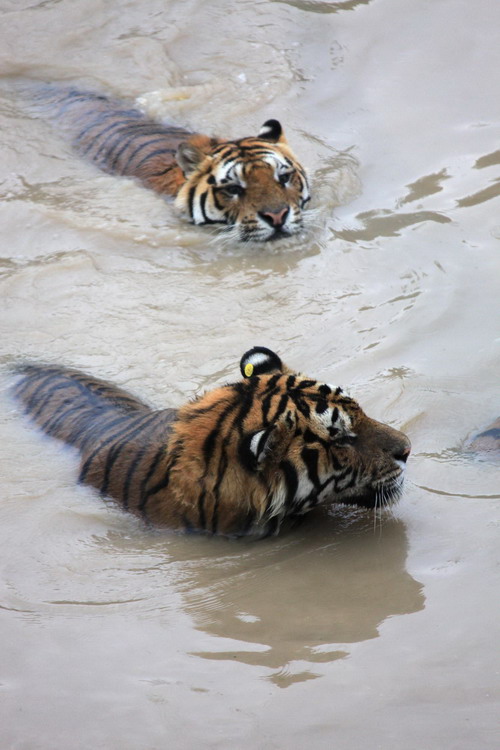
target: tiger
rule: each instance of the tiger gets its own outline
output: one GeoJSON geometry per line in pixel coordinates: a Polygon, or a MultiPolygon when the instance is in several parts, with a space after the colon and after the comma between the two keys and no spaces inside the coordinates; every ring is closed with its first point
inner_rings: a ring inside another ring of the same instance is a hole
{"type": "Polygon", "coordinates": [[[465,447],[467,451],[482,454],[487,457],[496,458],[500,458],[500,417],[497,417],[494,421],[478,433],[475,434],[465,442],[465,447]]]}
{"type": "Polygon", "coordinates": [[[394,503],[401,495],[405,465],[410,452],[410,441],[402,432],[368,417],[356,401],[338,387],[323,383],[286,367],[276,353],[265,347],[253,347],[240,358],[241,379],[218,387],[177,408],[153,409],[121,388],[72,369],[54,365],[24,364],[21,368],[13,391],[25,410],[44,432],[76,448],[80,454],[79,482],[90,485],[151,526],[234,538],[246,536],[258,538],[277,535],[286,520],[292,522],[322,503],[337,503],[374,509],[394,503]]]}
{"type": "Polygon", "coordinates": [[[217,225],[239,241],[259,243],[292,236],[300,232],[304,225],[303,211],[311,197],[308,179],[305,170],[290,149],[279,121],[271,118],[263,124],[257,135],[234,140],[194,133],[181,127],[155,122],[123,101],[95,93],[73,89],[60,90],[50,87],[39,90],[36,100],[43,104],[68,135],[74,149],[107,173],[132,177],[155,192],[174,199],[174,206],[183,218],[196,225],[217,225]]]}

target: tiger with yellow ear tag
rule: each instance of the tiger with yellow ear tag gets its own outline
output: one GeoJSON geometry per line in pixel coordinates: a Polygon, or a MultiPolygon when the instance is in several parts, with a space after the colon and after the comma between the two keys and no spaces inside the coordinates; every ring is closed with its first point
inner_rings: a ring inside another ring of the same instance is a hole
{"type": "Polygon", "coordinates": [[[76,447],[81,455],[80,482],[88,483],[149,523],[174,529],[232,536],[252,535],[258,537],[276,534],[287,517],[302,515],[321,503],[341,503],[372,508],[395,501],[401,492],[405,463],[411,450],[408,438],[402,433],[365,415],[358,403],[344,394],[341,388],[322,383],[285,367],[276,353],[257,346],[244,354],[240,363],[242,379],[214,389],[179,408],[156,411],[119,388],[74,370],[56,366],[25,365],[14,391],[26,410],[46,433],[76,447]]]}
{"type": "Polygon", "coordinates": [[[197,225],[219,225],[237,240],[247,242],[262,242],[291,236],[301,231],[304,225],[303,210],[310,199],[309,186],[305,171],[288,145],[279,122],[273,119],[266,121],[256,136],[232,140],[195,133],[174,125],[157,123],[122,101],[94,93],[70,89],[64,90],[49,86],[39,90],[37,98],[61,125],[77,151],[108,173],[134,177],[147,187],[161,194],[175,198],[175,206],[184,218],[197,225]]]}

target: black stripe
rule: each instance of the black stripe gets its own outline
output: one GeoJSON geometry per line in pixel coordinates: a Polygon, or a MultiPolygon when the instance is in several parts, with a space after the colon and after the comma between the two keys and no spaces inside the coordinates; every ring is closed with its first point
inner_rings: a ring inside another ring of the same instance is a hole
{"type": "Polygon", "coordinates": [[[338,460],[333,451],[330,451],[330,457],[333,467],[336,471],[341,471],[343,468],[343,464],[338,460]]]}
{"type": "Polygon", "coordinates": [[[183,416],[183,421],[191,421],[195,419],[200,415],[208,413],[220,405],[220,402],[216,401],[218,402],[214,402],[208,406],[199,408],[194,408],[188,413],[183,416]]]}
{"type": "MultiPolygon", "coordinates": [[[[165,139],[165,135],[151,140],[147,140],[139,145],[129,154],[125,163],[121,165],[121,172],[124,174],[132,161],[140,151],[154,143],[163,142],[165,139]]],[[[123,153],[132,144],[128,139],[121,150],[117,152],[111,163],[110,168],[115,169],[119,159],[123,153]]]]}
{"type": "MultiPolygon", "coordinates": [[[[98,101],[99,102],[104,102],[109,104],[109,100],[106,96],[94,95],[77,91],[67,92],[64,99],[57,101],[56,104],[58,108],[58,115],[60,116],[69,107],[75,104],[85,103],[98,101]]],[[[42,98],[44,98],[42,93],[42,98]]]]}
{"type": "Polygon", "coordinates": [[[227,454],[222,451],[219,463],[217,480],[214,489],[214,504],[212,517],[211,530],[213,534],[217,534],[218,520],[218,514],[220,498],[220,486],[224,477],[228,464],[227,454]]]}
{"type": "Polygon", "coordinates": [[[127,509],[129,504],[129,497],[130,489],[133,479],[135,473],[141,460],[143,459],[148,447],[148,443],[146,443],[139,448],[136,455],[130,464],[126,473],[122,493],[122,504],[125,509],[127,509]]]}
{"type": "Polygon", "coordinates": [[[125,122],[121,121],[111,125],[101,133],[96,134],[92,144],[82,152],[85,156],[93,145],[97,145],[98,148],[91,158],[97,161],[102,151],[105,158],[109,159],[114,149],[122,145],[124,137],[127,144],[141,136],[151,135],[151,122],[125,122]],[[102,134],[108,131],[111,133],[102,142],[102,134]],[[113,141],[112,146],[107,145],[109,141],[113,141]]]}
{"type": "Polygon", "coordinates": [[[206,213],[205,209],[207,198],[207,191],[204,191],[201,196],[199,203],[201,212],[204,220],[204,223],[212,223],[210,219],[208,217],[206,213]]]}
{"type": "Polygon", "coordinates": [[[298,475],[296,470],[292,463],[287,460],[282,460],[279,467],[283,474],[285,481],[287,492],[285,504],[288,508],[292,505],[295,498],[298,486],[298,475]]]}
{"type": "MultiPolygon", "coordinates": [[[[334,485],[336,490],[338,489],[340,484],[353,470],[351,466],[347,466],[341,473],[335,476],[335,480],[334,485]]],[[[345,488],[345,487],[340,488],[340,490],[346,489],[345,488]]],[[[346,487],[348,486],[350,485],[346,485],[346,487]]]]}
{"type": "Polygon", "coordinates": [[[24,408],[29,414],[36,404],[38,396],[45,386],[48,380],[54,377],[55,372],[49,372],[48,374],[44,374],[39,378],[37,378],[37,382],[33,382],[33,379],[30,379],[30,384],[34,385],[34,391],[32,391],[27,399],[23,399],[24,408]]]}
{"type": "Polygon", "coordinates": [[[282,373],[278,373],[272,376],[271,376],[263,392],[263,395],[273,390],[280,379],[282,377],[282,373]]]}
{"type": "Polygon", "coordinates": [[[284,393],[281,397],[276,411],[271,420],[271,421],[275,421],[283,414],[287,407],[289,398],[288,394],[284,393]]]}
{"type": "Polygon", "coordinates": [[[59,373],[59,370],[54,368],[39,368],[35,366],[24,366],[18,371],[21,376],[20,380],[14,385],[14,395],[21,400],[26,390],[34,385],[35,381],[39,380],[44,374],[49,374],[59,373]]]}
{"type": "Polygon", "coordinates": [[[160,149],[156,149],[142,158],[134,167],[134,170],[136,170],[149,160],[157,156],[168,154],[172,156],[176,151],[175,147],[174,149],[166,146],[160,149]]]}
{"type": "MultiPolygon", "coordinates": [[[[132,481],[141,461],[144,457],[148,449],[149,445],[152,441],[150,436],[154,436],[154,428],[150,435],[149,443],[145,442],[138,450],[127,471],[122,492],[122,503],[125,508],[128,508],[129,504],[129,495],[132,481]]],[[[167,439],[171,433],[171,427],[168,422],[165,425],[165,436],[167,439]]],[[[160,427],[163,423],[159,417],[161,413],[156,412],[155,414],[159,425],[160,427]]],[[[159,457],[166,451],[165,446],[163,446],[158,453],[159,457]]],[[[141,498],[144,491],[145,484],[141,486],[139,495],[141,498]]],[[[146,482],[151,478],[147,476],[146,478],[146,482]]]]}
{"type": "Polygon", "coordinates": [[[212,220],[207,216],[205,208],[208,196],[208,190],[202,193],[200,200],[200,209],[202,213],[204,220],[203,224],[215,224],[226,223],[225,221],[219,220],[212,220]]]}
{"type": "Polygon", "coordinates": [[[224,410],[221,413],[218,418],[214,427],[205,439],[203,446],[203,454],[204,460],[207,466],[205,473],[207,472],[209,464],[211,460],[216,440],[220,434],[220,431],[222,424],[226,418],[237,406],[238,402],[235,400],[228,403],[224,410]]]}
{"type": "Polygon", "coordinates": [[[123,119],[116,121],[115,117],[120,117],[122,113],[113,111],[113,112],[100,113],[99,117],[90,123],[75,137],[74,141],[82,155],[86,156],[92,148],[97,145],[102,145],[102,137],[113,130],[122,128],[126,124],[123,119]],[[105,127],[105,128],[95,135],[89,144],[85,148],[81,149],[78,146],[78,142],[84,139],[88,132],[97,126],[102,125],[104,121],[111,119],[112,118],[113,122],[105,127]]]}
{"type": "MultiPolygon", "coordinates": [[[[170,473],[177,463],[182,453],[183,447],[183,441],[179,440],[173,447],[168,456],[168,465],[165,473],[161,480],[158,482],[151,488],[146,491],[142,498],[139,506],[139,510],[146,519],[147,516],[146,507],[149,499],[160,491],[167,488],[170,480],[170,473]]],[[[165,454],[165,447],[163,447],[163,454],[165,454]]],[[[161,458],[161,453],[158,459],[159,461],[161,458]]]]}
{"type": "Polygon", "coordinates": [[[355,468],[353,471],[352,476],[350,480],[342,489],[345,490],[350,488],[354,486],[358,478],[359,473],[359,469],[355,468]]]}
{"type": "MultiPolygon", "coordinates": [[[[121,452],[123,445],[127,443],[131,433],[135,434],[136,428],[145,420],[149,420],[152,414],[140,414],[142,415],[128,418],[128,423],[117,433],[108,437],[97,449],[98,453],[104,448],[109,445],[109,449],[104,457],[104,471],[106,471],[108,464],[111,458],[111,467],[114,462],[113,456],[118,447],[121,452]]],[[[106,493],[99,485],[95,484],[102,494],[106,493]]],[[[92,427],[96,427],[94,419],[92,427]]],[[[107,489],[107,481],[106,486],[107,489]]]]}
{"type": "Polygon", "coordinates": [[[292,392],[290,395],[294,403],[299,411],[308,419],[310,416],[310,408],[308,403],[301,397],[300,393],[292,392]]]}
{"type": "MultiPolygon", "coordinates": [[[[220,500],[220,487],[228,467],[228,459],[226,450],[236,426],[241,437],[243,434],[243,424],[246,417],[253,405],[255,392],[258,382],[258,377],[242,384],[235,384],[242,386],[239,395],[243,398],[241,405],[230,426],[222,442],[217,470],[217,477],[213,492],[214,498],[214,503],[211,527],[212,533],[217,533],[219,504],[220,500]]],[[[205,474],[205,476],[208,468],[208,464],[205,474]]],[[[222,427],[222,420],[220,424],[222,427]]]]}
{"type": "Polygon", "coordinates": [[[123,450],[139,433],[143,433],[147,429],[149,425],[157,419],[157,414],[153,414],[143,415],[135,425],[132,431],[123,436],[120,441],[111,448],[107,455],[104,470],[103,480],[100,487],[100,491],[103,495],[107,493],[113,467],[123,450]]]}
{"type": "MultiPolygon", "coordinates": [[[[88,377],[82,374],[75,373],[67,373],[59,371],[54,371],[54,384],[49,389],[45,391],[44,397],[41,401],[31,413],[34,418],[38,418],[54,393],[63,389],[76,390],[76,393],[69,394],[59,406],[60,407],[67,404],[68,400],[84,399],[88,408],[95,408],[96,395],[104,391],[109,390],[109,385],[103,383],[96,386],[88,377]]],[[[134,399],[128,395],[114,395],[114,401],[123,400],[134,403],[134,399]]],[[[51,413],[49,420],[54,416],[51,413]]],[[[43,429],[47,429],[44,425],[43,429]]]]}
{"type": "Polygon", "coordinates": [[[328,404],[326,400],[322,398],[321,398],[317,401],[315,409],[316,413],[321,414],[323,414],[328,408],[328,404]]]}
{"type": "MultiPolygon", "coordinates": [[[[317,381],[309,379],[310,380],[303,380],[299,383],[295,386],[299,389],[303,389],[310,388],[316,385],[317,381]]],[[[321,387],[317,389],[321,392],[321,387]]]]}
{"type": "Polygon", "coordinates": [[[214,203],[214,204],[218,210],[222,212],[224,211],[224,207],[219,201],[217,195],[217,191],[212,190],[212,195],[214,203]]]}
{"type": "MultiPolygon", "coordinates": [[[[227,174],[228,174],[236,163],[238,163],[239,156],[237,153],[233,153],[230,155],[224,156],[219,166],[225,169],[226,173],[226,177],[221,180],[221,183],[225,183],[228,182],[227,174]]],[[[222,185],[218,187],[224,187],[222,185]]]]}
{"type": "MultiPolygon", "coordinates": [[[[77,405],[73,404],[67,409],[59,410],[49,418],[49,419],[43,426],[43,428],[47,434],[56,436],[55,433],[61,422],[67,420],[71,415],[85,409],[85,416],[88,417],[88,405],[81,403],[77,405]]],[[[67,443],[72,444],[75,442],[73,434],[75,426],[73,422],[71,433],[64,435],[62,439],[67,443]]]]}
{"type": "MultiPolygon", "coordinates": [[[[62,382],[59,380],[52,384],[45,384],[48,386],[40,396],[36,403],[30,404],[30,413],[33,419],[37,420],[42,414],[54,394],[63,389],[65,390],[70,388],[72,384],[65,380],[62,382]]],[[[74,391],[71,397],[72,401],[76,398],[74,391]]],[[[60,406],[67,404],[67,400],[58,405],[60,406]]],[[[70,398],[69,394],[66,398],[70,398]]]]}
{"type": "Polygon", "coordinates": [[[115,159],[127,148],[140,138],[147,137],[151,135],[149,123],[142,124],[138,123],[134,125],[126,125],[110,135],[92,156],[92,160],[98,160],[102,151],[104,160],[109,164],[115,165],[115,159]],[[113,142],[108,146],[109,140],[113,142]],[[115,152],[118,148],[118,153],[115,152]]]}
{"type": "Polygon", "coordinates": [[[237,152],[237,147],[232,143],[224,143],[214,148],[213,153],[215,155],[221,155],[221,162],[231,153],[237,152]]]}
{"type": "Polygon", "coordinates": [[[194,214],[193,209],[194,201],[194,197],[196,189],[196,186],[194,186],[190,188],[188,196],[188,204],[190,217],[194,220],[194,214]]]}
{"type": "Polygon", "coordinates": [[[164,169],[157,172],[152,172],[148,174],[149,178],[162,176],[166,174],[170,171],[176,168],[179,168],[179,166],[175,160],[164,169]]]}
{"type": "Polygon", "coordinates": [[[304,446],[301,452],[301,457],[306,467],[309,479],[316,489],[321,485],[320,484],[318,469],[319,454],[318,450],[305,447],[304,446]]]}
{"type": "Polygon", "coordinates": [[[96,428],[100,426],[105,433],[116,426],[126,424],[124,429],[110,435],[102,442],[100,442],[101,438],[100,436],[96,437],[95,432],[92,436],[93,441],[97,440],[98,444],[86,459],[81,469],[78,482],[84,483],[92,462],[100,452],[103,449],[113,441],[120,438],[122,434],[126,433],[130,426],[131,416],[122,414],[117,418],[106,424],[95,425],[96,428]]]}
{"type": "Polygon", "coordinates": [[[267,396],[263,399],[262,404],[262,413],[263,423],[266,427],[269,423],[268,416],[269,410],[271,406],[272,400],[278,391],[280,390],[276,389],[273,391],[269,392],[267,396]]]}
{"type": "Polygon", "coordinates": [[[163,444],[156,452],[155,455],[150,464],[148,470],[141,483],[138,495],[140,499],[138,509],[142,511],[142,504],[147,502],[146,491],[146,487],[154,474],[162,458],[164,458],[166,454],[166,448],[163,444]]]}

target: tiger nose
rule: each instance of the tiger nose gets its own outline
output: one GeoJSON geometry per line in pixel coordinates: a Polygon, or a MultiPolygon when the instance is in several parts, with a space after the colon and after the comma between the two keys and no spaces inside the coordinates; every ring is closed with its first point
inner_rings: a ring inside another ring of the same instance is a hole
{"type": "Polygon", "coordinates": [[[393,451],[393,455],[394,459],[399,460],[406,463],[411,451],[411,444],[409,440],[406,436],[402,434],[402,437],[397,447],[393,451]]]}
{"type": "Polygon", "coordinates": [[[258,212],[260,217],[265,221],[272,227],[276,227],[279,228],[283,226],[286,220],[289,210],[288,206],[284,206],[284,207],[277,211],[268,211],[258,212]]]}

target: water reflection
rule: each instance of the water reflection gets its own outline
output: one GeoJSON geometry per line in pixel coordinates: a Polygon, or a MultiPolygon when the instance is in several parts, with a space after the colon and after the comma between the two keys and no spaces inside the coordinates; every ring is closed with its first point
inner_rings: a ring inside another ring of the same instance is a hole
{"type": "Polygon", "coordinates": [[[451,219],[439,212],[422,210],[411,213],[395,213],[390,210],[373,210],[359,213],[356,217],[357,221],[361,223],[363,228],[357,229],[332,230],[332,237],[350,242],[373,241],[380,237],[398,237],[404,229],[424,222],[431,221],[442,224],[450,223],[451,219]]]}
{"type": "Polygon", "coordinates": [[[406,572],[407,541],[404,524],[396,519],[386,519],[381,527],[374,528],[373,516],[364,512],[343,510],[309,516],[301,527],[282,539],[260,544],[233,546],[228,556],[212,558],[202,557],[191,569],[182,586],[186,609],[200,630],[233,642],[221,642],[220,650],[196,652],[200,658],[235,661],[272,668],[271,681],[282,687],[316,676],[310,666],[316,663],[329,662],[347,655],[345,645],[377,637],[379,626],[387,617],[421,610],[424,604],[422,586],[406,572]]]}
{"type": "MultiPolygon", "coordinates": [[[[441,224],[449,224],[453,220],[446,214],[456,208],[469,208],[497,198],[500,194],[500,181],[497,176],[489,179],[485,186],[483,174],[478,189],[454,200],[454,206],[450,205],[449,196],[452,193],[460,194],[471,177],[468,171],[457,165],[454,169],[445,167],[438,171],[427,174],[406,185],[407,191],[405,195],[397,200],[395,204],[396,210],[380,208],[358,213],[355,217],[356,224],[360,226],[332,230],[332,237],[350,242],[370,242],[382,237],[395,237],[400,235],[403,230],[424,222],[433,222],[441,224]],[[442,210],[426,210],[425,200],[445,191],[445,181],[452,181],[448,184],[442,210]],[[401,207],[418,201],[417,210],[413,212],[401,212],[401,207]]],[[[498,165],[500,161],[500,151],[496,150],[480,157],[471,165],[472,169],[479,170],[498,165]]]]}
{"type": "Polygon", "coordinates": [[[407,195],[397,202],[398,207],[430,196],[442,191],[443,187],[442,183],[446,180],[451,179],[445,167],[440,172],[427,175],[407,185],[408,191],[407,195]]]}
{"type": "Polygon", "coordinates": [[[360,6],[370,4],[371,0],[342,0],[335,2],[325,2],[321,0],[273,0],[275,3],[288,5],[303,11],[324,14],[330,14],[345,10],[353,10],[360,6]]]}

